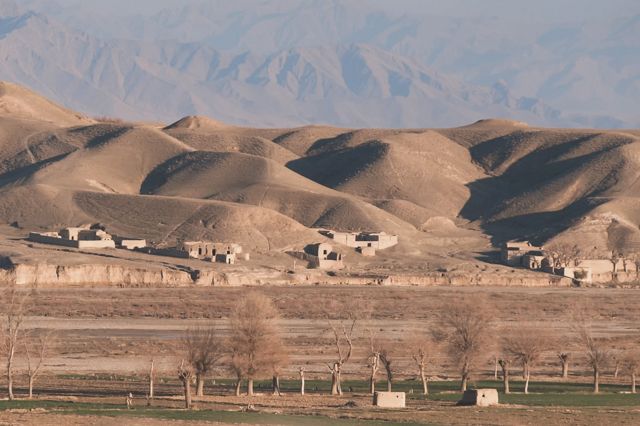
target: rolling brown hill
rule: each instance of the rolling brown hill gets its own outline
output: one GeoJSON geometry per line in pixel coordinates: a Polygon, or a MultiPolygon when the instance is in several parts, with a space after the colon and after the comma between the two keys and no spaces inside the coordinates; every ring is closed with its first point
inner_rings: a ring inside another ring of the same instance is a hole
{"type": "Polygon", "coordinates": [[[640,239],[638,228],[640,221],[640,133],[636,131],[610,131],[543,129],[508,120],[486,120],[454,129],[342,129],[316,125],[293,129],[261,129],[230,126],[205,117],[188,117],[165,127],[150,124],[94,121],[69,111],[15,85],[0,84],[0,221],[15,223],[24,230],[99,222],[118,232],[141,236],[157,243],[170,244],[176,240],[206,238],[240,242],[257,251],[280,251],[323,239],[313,228],[384,231],[400,235],[400,245],[389,252],[393,262],[414,262],[418,259],[472,258],[488,247],[488,236],[497,241],[525,236],[541,242],[556,238],[570,238],[594,245],[633,244],[640,239]]]}

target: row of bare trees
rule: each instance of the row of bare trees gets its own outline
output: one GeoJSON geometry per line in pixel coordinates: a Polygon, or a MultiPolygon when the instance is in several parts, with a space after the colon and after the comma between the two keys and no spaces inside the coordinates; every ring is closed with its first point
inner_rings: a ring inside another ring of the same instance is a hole
{"type": "Polygon", "coordinates": [[[30,289],[20,290],[12,286],[1,288],[0,294],[1,314],[0,343],[0,350],[5,360],[5,374],[7,385],[7,396],[9,400],[14,400],[14,377],[16,356],[23,352],[26,363],[26,375],[28,379],[28,398],[33,398],[33,387],[36,379],[40,372],[50,349],[54,344],[54,333],[45,331],[38,333],[34,330],[25,330],[24,325],[25,315],[34,299],[34,290],[30,289]]]}
{"type": "MultiPolygon", "coordinates": [[[[370,318],[370,313],[352,308],[336,313],[334,309],[326,312],[326,323],[334,354],[332,361],[327,364],[331,377],[331,395],[342,395],[342,376],[345,366],[353,357],[357,331],[363,328],[366,333],[370,392],[375,392],[377,376],[381,370],[386,374],[387,390],[391,390],[401,356],[410,359],[421,382],[424,395],[428,394],[428,371],[432,366],[436,354],[445,354],[459,369],[461,390],[466,390],[471,377],[488,353],[500,353],[495,362],[502,368],[505,392],[509,392],[510,369],[515,365],[522,366],[525,383],[524,392],[528,393],[532,372],[543,355],[559,345],[557,341],[537,328],[517,328],[496,330],[493,312],[486,301],[462,299],[457,303],[444,307],[437,317],[437,324],[427,330],[421,330],[412,337],[401,342],[402,350],[398,349],[399,342],[382,338],[370,318]]],[[[280,329],[278,311],[271,299],[261,294],[252,292],[243,297],[234,307],[228,320],[228,331],[225,335],[214,326],[189,329],[183,339],[185,354],[178,367],[178,376],[184,387],[186,406],[191,407],[191,388],[195,381],[196,395],[203,396],[205,380],[215,368],[224,366],[234,373],[236,380],[235,394],[240,396],[242,384],[246,383],[247,395],[254,395],[254,380],[259,377],[271,376],[274,394],[280,394],[280,376],[288,361],[288,352],[280,329]]],[[[14,399],[13,387],[16,353],[24,351],[30,398],[33,394],[33,385],[53,340],[51,333],[35,333],[24,329],[25,314],[33,297],[32,291],[21,291],[11,287],[2,291],[2,322],[0,332],[0,348],[5,357],[8,398],[14,399]]],[[[593,373],[594,392],[599,392],[600,377],[604,369],[615,362],[617,374],[622,367],[632,378],[632,392],[636,387],[636,377],[640,363],[640,352],[627,352],[616,356],[608,339],[597,337],[584,311],[576,311],[572,323],[572,333],[582,350],[593,373]]],[[[564,351],[558,354],[562,367],[563,378],[568,376],[570,354],[564,351]]],[[[152,361],[149,377],[149,398],[154,396],[154,365],[152,361]]],[[[304,393],[304,369],[300,367],[301,388],[299,392],[304,393]]]]}
{"type": "MultiPolygon", "coordinates": [[[[352,360],[358,326],[363,323],[367,339],[367,359],[369,392],[375,392],[377,375],[384,370],[389,392],[398,367],[398,361],[402,356],[410,359],[421,382],[423,394],[428,395],[428,370],[432,365],[436,354],[445,354],[459,369],[461,391],[466,390],[470,379],[489,353],[497,351],[496,364],[501,367],[505,393],[509,393],[510,370],[517,365],[523,368],[524,393],[529,393],[529,385],[532,373],[544,354],[550,352],[554,346],[565,346],[557,339],[535,327],[516,327],[499,330],[494,327],[494,313],[483,300],[463,300],[447,307],[438,315],[438,324],[431,330],[424,330],[401,343],[402,350],[398,350],[398,342],[380,338],[375,326],[368,321],[367,315],[354,309],[337,314],[327,314],[326,320],[335,358],[326,365],[331,375],[331,395],[343,395],[342,374],[346,364],[352,360]]],[[[240,396],[242,383],[247,382],[247,395],[254,395],[253,382],[256,377],[272,376],[274,394],[280,394],[279,376],[287,362],[287,351],[277,323],[278,313],[272,301],[264,295],[251,293],[237,303],[229,320],[229,335],[224,340],[214,328],[196,329],[189,330],[184,340],[187,351],[186,359],[181,363],[179,376],[185,386],[185,396],[190,407],[190,383],[195,378],[197,395],[203,395],[204,377],[219,363],[226,365],[236,376],[235,394],[240,396]]],[[[590,324],[585,315],[574,315],[572,333],[593,372],[593,391],[598,393],[601,373],[615,358],[607,339],[595,337],[590,324]]],[[[635,392],[636,375],[640,364],[640,353],[629,352],[617,358],[616,371],[622,364],[632,377],[632,391],[635,392]]],[[[564,379],[568,377],[570,353],[565,351],[558,353],[564,379]]],[[[300,367],[301,391],[304,395],[304,369],[300,367]]]]}
{"type": "MultiPolygon", "coordinates": [[[[471,367],[482,359],[481,355],[490,349],[492,344],[496,344],[501,356],[495,360],[501,368],[505,394],[509,392],[510,368],[516,364],[522,367],[525,394],[529,393],[529,385],[532,369],[538,364],[544,353],[552,350],[554,346],[562,346],[567,344],[565,336],[562,342],[537,327],[521,327],[503,330],[503,337],[496,342],[492,340],[492,318],[486,305],[478,302],[466,302],[448,308],[443,314],[443,321],[451,328],[447,339],[449,353],[452,357],[457,358],[461,376],[461,390],[466,390],[471,367]]],[[[640,363],[640,352],[632,350],[616,357],[609,340],[602,337],[596,337],[587,315],[583,309],[576,309],[570,322],[574,344],[580,347],[593,374],[593,392],[598,393],[600,389],[600,378],[603,371],[615,361],[616,370],[614,374],[616,378],[621,365],[625,368],[631,378],[632,393],[636,393],[636,377],[640,363]]],[[[570,352],[563,351],[557,354],[561,364],[563,379],[568,378],[570,352]]]]}
{"type": "Polygon", "coordinates": [[[225,338],[214,326],[189,329],[183,341],[187,354],[178,367],[178,377],[184,388],[185,404],[186,408],[191,408],[191,384],[195,380],[197,396],[203,396],[205,379],[217,365],[223,364],[233,372],[236,378],[235,394],[240,396],[242,383],[246,381],[248,395],[254,395],[254,378],[269,373],[272,377],[274,393],[280,394],[280,373],[287,361],[287,352],[277,322],[279,317],[277,309],[271,299],[257,293],[249,293],[236,304],[229,319],[229,335],[225,338]]]}
{"type": "Polygon", "coordinates": [[[576,244],[572,244],[564,242],[557,242],[551,244],[545,248],[546,256],[549,265],[554,273],[559,269],[570,266],[579,267],[583,259],[591,257],[602,258],[611,262],[612,268],[612,279],[617,280],[618,269],[621,263],[623,272],[628,273],[630,265],[634,265],[636,279],[640,279],[640,252],[629,249],[620,244],[612,244],[608,250],[602,251],[595,247],[586,249],[576,244]]]}

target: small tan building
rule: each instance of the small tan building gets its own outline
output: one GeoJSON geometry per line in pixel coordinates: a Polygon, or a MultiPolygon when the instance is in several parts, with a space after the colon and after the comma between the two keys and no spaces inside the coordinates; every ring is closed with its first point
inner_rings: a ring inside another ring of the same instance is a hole
{"type": "Polygon", "coordinates": [[[234,255],[234,263],[235,261],[235,255],[241,254],[243,250],[241,245],[233,243],[218,243],[206,241],[188,241],[179,245],[178,249],[189,254],[189,257],[197,259],[210,259],[215,260],[217,255],[234,255]]]}
{"type": "Polygon", "coordinates": [[[110,234],[100,229],[92,229],[84,227],[70,227],[62,229],[58,232],[46,232],[44,233],[30,232],[28,239],[35,242],[71,247],[89,249],[115,248],[116,246],[110,234]]]}
{"type": "Polygon", "coordinates": [[[528,241],[519,242],[515,241],[511,241],[503,244],[501,251],[501,260],[503,264],[510,266],[528,266],[523,264],[523,257],[530,252],[542,252],[544,248],[534,246],[528,241]]]}
{"type": "Polygon", "coordinates": [[[386,232],[342,232],[330,230],[320,230],[320,233],[330,238],[337,243],[345,245],[352,248],[370,247],[379,250],[385,249],[394,246],[398,244],[398,236],[385,233],[386,232]]]}
{"type": "Polygon", "coordinates": [[[372,247],[359,247],[357,250],[362,256],[367,257],[374,257],[376,254],[376,249],[372,247]]]}
{"type": "Polygon", "coordinates": [[[305,248],[305,252],[308,258],[310,265],[310,267],[320,269],[342,269],[344,266],[342,254],[334,251],[332,246],[327,243],[317,243],[309,245],[305,248]]]}
{"type": "Polygon", "coordinates": [[[216,254],[212,259],[214,262],[219,263],[229,264],[230,265],[235,264],[236,260],[236,254],[223,253],[221,254],[216,254]]]}
{"type": "Polygon", "coordinates": [[[483,407],[494,406],[499,404],[499,400],[498,393],[496,389],[475,389],[471,390],[466,390],[463,395],[462,399],[458,402],[458,406],[459,405],[467,406],[472,405],[483,407]]]}

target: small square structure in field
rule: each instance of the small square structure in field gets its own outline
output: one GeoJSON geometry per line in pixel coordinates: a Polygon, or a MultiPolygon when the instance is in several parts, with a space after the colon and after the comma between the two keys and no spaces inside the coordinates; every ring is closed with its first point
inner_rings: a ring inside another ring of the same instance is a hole
{"type": "Polygon", "coordinates": [[[499,404],[498,393],[497,389],[475,389],[465,391],[462,398],[458,403],[458,405],[472,406],[476,406],[485,407],[497,405],[499,404]]]}
{"type": "Polygon", "coordinates": [[[373,405],[378,407],[385,408],[405,408],[406,404],[405,401],[406,397],[404,392],[375,392],[373,400],[373,405]]]}

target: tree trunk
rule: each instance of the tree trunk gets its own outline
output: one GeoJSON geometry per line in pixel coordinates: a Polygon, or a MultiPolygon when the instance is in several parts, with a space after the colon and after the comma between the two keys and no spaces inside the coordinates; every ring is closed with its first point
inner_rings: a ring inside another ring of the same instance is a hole
{"type": "Polygon", "coordinates": [[[241,386],[242,382],[241,378],[238,378],[236,383],[235,392],[235,396],[240,396],[241,394],[241,386]]]}
{"type": "Polygon", "coordinates": [[[10,350],[10,353],[7,362],[7,385],[8,397],[9,401],[14,399],[13,388],[12,364],[12,359],[13,355],[10,350]]]}
{"type": "Polygon", "coordinates": [[[631,393],[635,394],[636,392],[636,373],[634,372],[632,372],[631,376],[632,380],[632,384],[631,393]]]}
{"type": "Polygon", "coordinates": [[[599,393],[599,370],[596,368],[594,368],[594,377],[593,392],[595,393],[599,393]]]}
{"type": "Polygon", "coordinates": [[[529,386],[530,374],[528,367],[527,369],[527,373],[525,381],[524,392],[526,394],[530,393],[528,391],[529,386]]]}
{"type": "Polygon", "coordinates": [[[254,394],[253,378],[249,378],[247,381],[247,395],[249,396],[253,396],[254,394]]]}
{"type": "Polygon", "coordinates": [[[462,373],[461,386],[461,391],[466,391],[467,389],[468,377],[469,379],[468,371],[467,373],[466,371],[462,373]]]}
{"type": "Polygon", "coordinates": [[[183,380],[184,395],[185,401],[185,407],[186,409],[190,409],[192,405],[191,390],[190,381],[188,380],[183,380]]]}
{"type": "Polygon", "coordinates": [[[620,363],[618,362],[616,362],[614,372],[614,378],[618,378],[620,367],[620,363]]]}
{"type": "Polygon", "coordinates": [[[197,373],[199,374],[196,374],[196,395],[200,397],[200,396],[204,396],[204,378],[203,378],[201,373],[197,373]]]}
{"type": "Polygon", "coordinates": [[[33,385],[35,377],[33,374],[29,374],[28,377],[28,398],[31,399],[33,398],[33,385]]]}
{"type": "Polygon", "coordinates": [[[343,395],[343,393],[341,385],[341,372],[340,368],[339,368],[336,374],[337,390],[339,395],[343,395]]]}
{"type": "Polygon", "coordinates": [[[338,363],[334,363],[333,369],[331,370],[332,374],[332,380],[331,395],[340,395],[342,394],[341,390],[340,381],[340,367],[338,363]]]}
{"type": "Polygon", "coordinates": [[[154,360],[151,360],[151,364],[149,374],[149,382],[148,393],[149,399],[153,399],[154,397],[154,374],[155,376],[154,367],[154,360]]]}
{"type": "Polygon", "coordinates": [[[423,395],[428,395],[428,385],[427,378],[425,374],[424,369],[422,366],[420,369],[420,376],[423,388],[423,395]]]}
{"type": "Polygon", "coordinates": [[[392,379],[388,377],[387,380],[387,392],[391,392],[392,390],[392,379]]]}
{"type": "Polygon", "coordinates": [[[305,394],[305,382],[304,369],[301,368],[299,372],[300,376],[300,394],[303,395],[305,394]]]}
{"type": "Polygon", "coordinates": [[[509,373],[509,367],[507,363],[503,361],[501,362],[503,381],[504,393],[507,394],[511,393],[510,392],[509,381],[510,378],[509,373]]]}
{"type": "Polygon", "coordinates": [[[277,375],[273,375],[272,380],[273,394],[276,395],[280,396],[281,395],[280,386],[279,376],[277,375]]]}
{"type": "Polygon", "coordinates": [[[562,378],[564,379],[568,379],[569,361],[567,360],[563,360],[562,363],[562,378]]]}
{"type": "Polygon", "coordinates": [[[494,357],[494,380],[498,380],[498,356],[494,357]]]}

